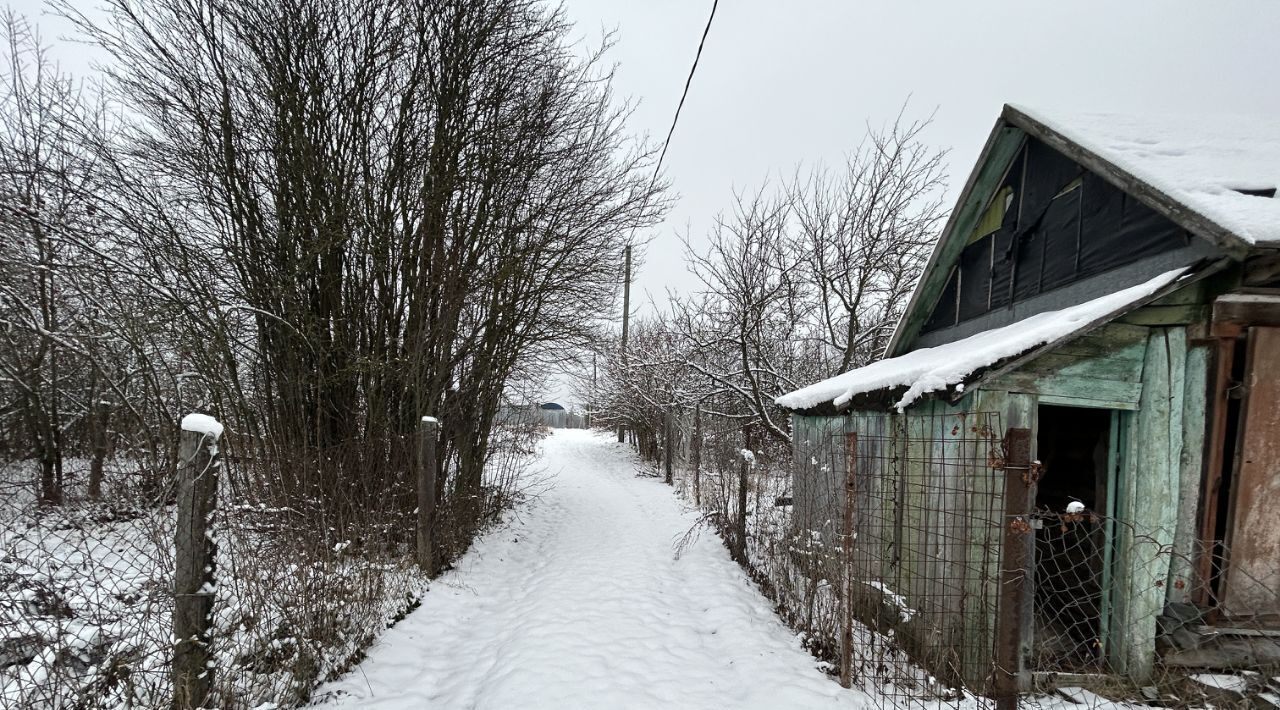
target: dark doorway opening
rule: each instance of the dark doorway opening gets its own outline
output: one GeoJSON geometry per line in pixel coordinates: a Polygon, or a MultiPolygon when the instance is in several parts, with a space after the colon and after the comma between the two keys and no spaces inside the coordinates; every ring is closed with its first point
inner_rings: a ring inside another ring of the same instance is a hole
{"type": "Polygon", "coordinates": [[[1036,543],[1034,609],[1035,630],[1032,663],[1034,671],[1087,672],[1101,670],[1105,649],[1106,589],[1109,584],[1106,566],[1108,493],[1113,465],[1114,412],[1110,410],[1043,405],[1038,408],[1037,456],[1043,469],[1036,492],[1036,543]]]}

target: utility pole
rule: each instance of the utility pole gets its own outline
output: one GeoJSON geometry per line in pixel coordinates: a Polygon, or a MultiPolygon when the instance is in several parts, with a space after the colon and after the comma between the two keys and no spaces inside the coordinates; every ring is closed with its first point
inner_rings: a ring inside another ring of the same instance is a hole
{"type": "Polygon", "coordinates": [[[588,408],[586,425],[589,430],[592,426],[594,416],[597,397],[597,353],[593,351],[592,356],[592,377],[588,408]]]}
{"type": "MultiPolygon", "coordinates": [[[[624,378],[628,373],[628,357],[627,353],[629,332],[629,297],[631,273],[631,245],[624,247],[624,294],[621,345],[621,354],[624,378]]],[[[618,430],[618,443],[625,443],[625,426],[619,421],[618,430]]]]}

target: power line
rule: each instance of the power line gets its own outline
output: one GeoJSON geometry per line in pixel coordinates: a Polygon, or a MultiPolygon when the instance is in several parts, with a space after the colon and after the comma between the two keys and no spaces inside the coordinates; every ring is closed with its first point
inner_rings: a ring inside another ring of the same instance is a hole
{"type": "MultiPolygon", "coordinates": [[[[718,6],[718,0],[713,0],[712,8],[703,32],[670,127],[655,167],[649,190],[644,195],[645,206],[655,185],[686,99],[718,6]]],[[[625,267],[623,323],[621,350],[624,367],[626,366],[629,316],[629,295],[631,275],[631,238],[624,250],[625,267]]],[[[624,427],[619,424],[618,433],[619,443],[624,441],[624,427]]],[[[632,229],[632,238],[636,229],[632,229]]]]}
{"type": "Polygon", "coordinates": [[[655,185],[662,164],[668,149],[695,73],[718,5],[718,0],[713,0],[713,5],[697,49],[694,60],[684,86],[683,91],[656,166],[653,181],[655,185]]]}

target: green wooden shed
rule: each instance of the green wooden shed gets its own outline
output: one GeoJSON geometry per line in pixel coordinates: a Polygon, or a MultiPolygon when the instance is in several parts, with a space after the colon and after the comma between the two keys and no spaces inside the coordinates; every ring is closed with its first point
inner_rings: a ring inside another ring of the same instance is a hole
{"type": "Polygon", "coordinates": [[[1273,118],[1061,115],[1005,105],[882,360],[778,398],[794,414],[793,520],[799,531],[839,542],[845,595],[861,621],[945,682],[986,690],[1027,690],[1037,678],[1122,675],[1140,682],[1158,669],[1232,667],[1280,662],[1280,261],[1280,122],[1273,118]]]}

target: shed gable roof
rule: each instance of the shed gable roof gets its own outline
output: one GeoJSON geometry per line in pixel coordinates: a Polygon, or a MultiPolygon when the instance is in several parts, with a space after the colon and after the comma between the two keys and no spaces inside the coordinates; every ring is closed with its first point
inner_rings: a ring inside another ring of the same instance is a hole
{"type": "Polygon", "coordinates": [[[951,270],[998,183],[1027,136],[1035,137],[1180,226],[1237,259],[1258,248],[1280,248],[1280,200],[1267,196],[1280,182],[1280,121],[1272,119],[1219,118],[1207,123],[1205,119],[1145,118],[1100,115],[1054,117],[1021,107],[1006,105],[965,185],[887,349],[887,357],[908,353],[946,284],[951,270]]]}

